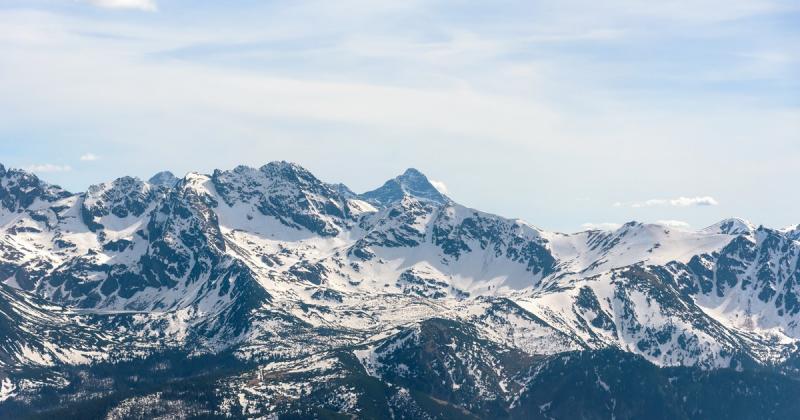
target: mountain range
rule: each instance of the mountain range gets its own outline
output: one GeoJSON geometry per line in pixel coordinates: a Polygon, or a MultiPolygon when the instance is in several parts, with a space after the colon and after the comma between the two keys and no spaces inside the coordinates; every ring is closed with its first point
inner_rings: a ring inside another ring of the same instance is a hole
{"type": "Polygon", "coordinates": [[[73,194],[19,169],[0,169],[0,418],[230,418],[794,418],[799,411],[800,373],[800,225],[776,230],[729,218],[697,231],[632,221],[613,231],[591,230],[569,234],[543,230],[522,220],[505,218],[460,205],[438,189],[419,171],[412,169],[361,195],[342,184],[326,183],[294,163],[272,162],[258,168],[242,166],[209,174],[190,173],[181,178],[164,171],[146,181],[126,176],[73,194]]]}

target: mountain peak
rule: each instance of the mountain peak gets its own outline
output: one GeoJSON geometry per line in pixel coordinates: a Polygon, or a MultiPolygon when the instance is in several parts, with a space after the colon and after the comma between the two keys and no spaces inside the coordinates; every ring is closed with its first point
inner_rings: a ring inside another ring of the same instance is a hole
{"type": "MultiPolygon", "coordinates": [[[[153,187],[139,178],[134,176],[124,176],[99,185],[103,191],[115,191],[115,193],[128,194],[133,192],[140,193],[148,193],[153,187]]],[[[90,192],[98,187],[98,185],[89,186],[88,192],[90,192]]]]}
{"type": "Polygon", "coordinates": [[[748,221],[740,218],[726,218],[702,230],[706,232],[734,235],[746,234],[755,230],[755,225],[748,221]]]}
{"type": "Polygon", "coordinates": [[[402,175],[398,176],[401,178],[409,178],[420,177],[425,178],[427,179],[424,174],[415,168],[407,168],[402,175]]]}
{"type": "Polygon", "coordinates": [[[0,164],[0,175],[5,179],[3,183],[0,183],[0,208],[5,208],[14,211],[21,208],[26,208],[32,204],[37,199],[50,202],[72,195],[58,186],[48,184],[40,180],[35,174],[19,169],[7,169],[0,164]]]}
{"type": "Polygon", "coordinates": [[[153,185],[167,187],[172,187],[177,183],[178,179],[172,172],[168,171],[161,171],[152,176],[148,181],[148,183],[153,185]]]}
{"type": "Polygon", "coordinates": [[[360,197],[366,201],[379,206],[383,206],[400,201],[405,197],[409,196],[438,203],[445,203],[451,201],[431,184],[428,178],[421,172],[414,168],[408,168],[404,173],[384,183],[380,188],[364,193],[360,197]]]}
{"type": "Polygon", "coordinates": [[[262,172],[271,173],[290,173],[294,174],[301,173],[310,173],[307,169],[295,163],[286,161],[272,161],[262,166],[260,169],[262,172]]]}
{"type": "Polygon", "coordinates": [[[262,173],[273,179],[282,179],[294,183],[298,183],[302,185],[315,185],[323,183],[308,170],[300,165],[295,163],[284,161],[274,161],[266,164],[259,168],[262,173]]]}

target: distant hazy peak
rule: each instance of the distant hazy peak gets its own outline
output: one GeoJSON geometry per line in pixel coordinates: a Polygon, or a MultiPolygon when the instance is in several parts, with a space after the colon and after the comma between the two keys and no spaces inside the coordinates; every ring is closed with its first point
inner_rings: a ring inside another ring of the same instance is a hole
{"type": "Polygon", "coordinates": [[[148,183],[157,186],[169,187],[173,187],[177,183],[178,179],[172,172],[168,171],[161,171],[152,176],[148,181],[148,183]]]}
{"type": "Polygon", "coordinates": [[[373,204],[380,206],[385,206],[400,201],[405,197],[411,197],[441,203],[445,203],[451,201],[433,186],[426,176],[416,169],[410,167],[402,174],[384,183],[380,188],[361,194],[361,198],[373,204]]]}

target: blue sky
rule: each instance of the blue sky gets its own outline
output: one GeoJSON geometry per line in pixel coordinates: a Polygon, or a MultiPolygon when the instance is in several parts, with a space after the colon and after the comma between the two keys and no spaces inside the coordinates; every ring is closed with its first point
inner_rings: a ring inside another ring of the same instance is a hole
{"type": "Polygon", "coordinates": [[[777,228],[800,222],[800,71],[800,2],[792,1],[741,0],[591,1],[424,1],[344,0],[340,1],[170,0],[0,0],[0,163],[30,169],[46,180],[75,190],[128,173],[145,178],[164,168],[179,174],[289,159],[306,167],[326,181],[345,183],[358,192],[373,188],[410,166],[445,184],[449,195],[463,204],[510,217],[518,217],[549,230],[576,231],[583,226],[672,220],[698,228],[732,215],[777,228]]]}

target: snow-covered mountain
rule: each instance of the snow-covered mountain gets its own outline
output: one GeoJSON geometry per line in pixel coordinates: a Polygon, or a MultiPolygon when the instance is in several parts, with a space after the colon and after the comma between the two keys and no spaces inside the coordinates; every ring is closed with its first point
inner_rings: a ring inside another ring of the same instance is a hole
{"type": "MultiPolygon", "coordinates": [[[[732,218],[695,232],[633,221],[614,231],[591,230],[572,234],[545,231],[525,222],[504,218],[460,205],[436,189],[422,173],[412,168],[374,190],[359,195],[342,184],[325,183],[297,164],[276,161],[257,168],[242,166],[209,174],[190,173],[181,178],[164,171],[145,181],[129,176],[92,186],[84,193],[70,193],[23,171],[0,167],[0,405],[0,417],[46,409],[83,409],[97,403],[105,414],[123,415],[143,403],[187,413],[240,416],[349,414],[364,417],[520,417],[583,414],[558,405],[565,393],[543,402],[542,375],[570,376],[597,359],[592,386],[619,402],[602,409],[618,417],[635,415],[638,402],[621,392],[633,378],[608,371],[616,361],[654,372],[648,381],[659,381],[668,372],[676,378],[725,372],[735,375],[761,375],[732,395],[753,395],[760,387],[785,385],[797,373],[800,309],[800,235],[796,227],[774,230],[732,218]],[[146,368],[158,373],[148,386],[131,382],[129,372],[146,368]],[[183,397],[172,384],[190,381],[202,397],[183,397]],[[120,382],[133,391],[115,393],[120,382]]],[[[662,385],[677,400],[661,401],[669,412],[691,417],[698,407],[677,399],[682,391],[662,385]]]]}

